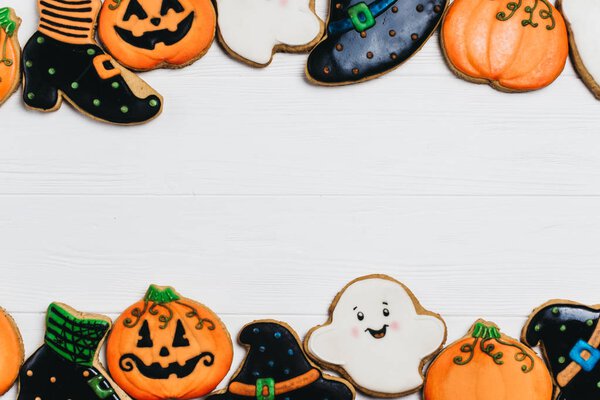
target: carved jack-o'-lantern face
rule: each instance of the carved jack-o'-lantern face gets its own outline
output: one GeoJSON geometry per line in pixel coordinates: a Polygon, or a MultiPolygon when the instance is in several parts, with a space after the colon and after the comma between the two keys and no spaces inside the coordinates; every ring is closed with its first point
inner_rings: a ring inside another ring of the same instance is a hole
{"type": "Polygon", "coordinates": [[[139,400],[168,399],[186,399],[199,397],[212,391],[224,377],[230,368],[233,354],[232,343],[226,328],[215,314],[203,305],[181,297],[171,288],[162,288],[151,286],[144,299],[127,309],[116,322],[109,338],[107,348],[108,367],[115,381],[131,396],[139,400]]]}
{"type": "Polygon", "coordinates": [[[106,49],[120,62],[131,69],[146,70],[166,66],[181,67],[191,63],[203,55],[209,48],[214,38],[216,23],[216,13],[210,0],[111,0],[104,3],[99,17],[98,34],[106,49]]]}
{"type": "Polygon", "coordinates": [[[19,85],[20,81],[20,65],[21,51],[17,36],[17,32],[21,21],[16,15],[12,9],[5,7],[0,8],[0,105],[6,101],[19,85]]]}

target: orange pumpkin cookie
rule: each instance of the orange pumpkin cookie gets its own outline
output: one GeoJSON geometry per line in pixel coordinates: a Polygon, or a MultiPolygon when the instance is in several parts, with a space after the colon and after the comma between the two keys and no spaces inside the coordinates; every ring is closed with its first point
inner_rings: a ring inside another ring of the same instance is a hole
{"type": "Polygon", "coordinates": [[[540,89],[552,83],[561,73],[565,65],[568,54],[568,38],[565,23],[561,15],[548,0],[455,0],[449,9],[443,21],[441,34],[442,46],[449,65],[459,77],[475,83],[488,83],[495,88],[503,91],[518,92],[540,89]]]}
{"type": "Polygon", "coordinates": [[[468,335],[448,346],[432,363],[427,373],[423,400],[553,400],[553,388],[551,376],[543,361],[527,346],[501,333],[495,324],[479,320],[472,327],[468,335]]]}
{"type": "Polygon", "coordinates": [[[106,0],[100,12],[98,31],[99,37],[106,50],[122,64],[132,69],[140,71],[149,70],[163,67],[178,68],[191,64],[206,53],[214,39],[216,28],[216,12],[210,0],[106,0]]]}
{"type": "Polygon", "coordinates": [[[11,387],[17,378],[21,365],[24,359],[24,349],[21,336],[16,324],[10,315],[4,309],[0,308],[0,395],[6,393],[11,387]]]}
{"type": "Polygon", "coordinates": [[[0,9],[0,97],[0,105],[4,103],[16,90],[20,83],[20,69],[21,49],[18,41],[17,32],[21,21],[12,8],[4,7],[0,9]]]}
{"type": "Polygon", "coordinates": [[[107,344],[107,364],[112,377],[130,396],[138,400],[181,399],[189,399],[199,397],[211,392],[227,374],[231,366],[233,355],[233,345],[228,331],[216,314],[202,304],[180,296],[173,288],[151,285],[144,298],[125,310],[115,323],[107,344]]]}

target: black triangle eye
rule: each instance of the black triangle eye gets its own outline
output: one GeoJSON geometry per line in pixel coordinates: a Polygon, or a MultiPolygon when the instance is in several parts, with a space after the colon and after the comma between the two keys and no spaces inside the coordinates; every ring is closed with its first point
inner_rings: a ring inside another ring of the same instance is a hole
{"type": "Polygon", "coordinates": [[[153,347],[153,342],[150,336],[150,332],[149,328],[148,323],[145,319],[138,333],[139,337],[139,339],[137,343],[137,347],[140,348],[148,348],[153,347]]]}
{"type": "Polygon", "coordinates": [[[124,15],[123,20],[128,21],[134,14],[139,20],[143,20],[149,17],[143,8],[139,3],[138,0],[130,0],[124,15]]]}
{"type": "Polygon", "coordinates": [[[186,333],[184,328],[183,325],[180,320],[177,320],[175,335],[173,340],[172,347],[185,347],[189,346],[189,340],[185,337],[186,333]]]}
{"type": "Polygon", "coordinates": [[[180,2],[177,0],[163,0],[160,12],[161,16],[165,16],[171,8],[172,9],[177,13],[180,13],[184,11],[184,9],[180,2]]]}

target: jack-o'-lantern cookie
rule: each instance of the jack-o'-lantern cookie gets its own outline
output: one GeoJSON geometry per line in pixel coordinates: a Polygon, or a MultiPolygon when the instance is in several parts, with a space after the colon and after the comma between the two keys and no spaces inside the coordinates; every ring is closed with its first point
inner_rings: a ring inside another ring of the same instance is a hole
{"type": "Polygon", "coordinates": [[[95,24],[102,0],[38,0],[38,7],[40,18],[38,28],[23,49],[23,99],[27,107],[35,110],[47,112],[59,109],[64,98],[79,111],[97,120],[118,124],[136,124],[148,121],[156,117],[162,111],[162,98],[148,84],[116,62],[98,46],[95,40],[95,24]]]}
{"type": "Polygon", "coordinates": [[[355,83],[371,79],[391,71],[406,61],[422,47],[436,29],[444,13],[448,0],[330,0],[329,17],[325,39],[314,48],[309,56],[306,71],[309,81],[323,85],[341,85],[355,83]]]}
{"type": "Polygon", "coordinates": [[[478,319],[466,336],[446,347],[432,362],[427,372],[423,400],[553,400],[552,380],[548,370],[543,362],[532,349],[514,339],[503,334],[495,324],[478,319]]]}
{"type": "Polygon", "coordinates": [[[540,346],[545,360],[553,376],[558,391],[557,400],[594,400],[600,398],[600,306],[588,306],[566,300],[552,300],[533,311],[523,330],[522,339],[525,343],[531,346],[540,346]]]}
{"type": "Polygon", "coordinates": [[[178,68],[191,64],[207,52],[214,39],[216,27],[216,14],[211,0],[106,0],[103,5],[99,19],[98,34],[101,42],[108,52],[120,63],[132,69],[142,71],[163,67],[178,68]]]}
{"type": "Polygon", "coordinates": [[[233,345],[227,329],[215,313],[203,305],[179,295],[173,288],[151,285],[143,299],[130,306],[116,321],[107,344],[107,364],[112,377],[130,396],[138,400],[181,399],[189,399],[199,397],[211,392],[227,374],[231,366],[233,355],[233,345]]]}
{"type": "Polygon", "coordinates": [[[381,397],[397,397],[418,391],[423,383],[423,365],[443,346],[446,336],[446,325],[439,315],[425,310],[406,286],[387,275],[368,275],[354,280],[344,287],[334,300],[330,308],[330,318],[324,325],[313,328],[308,334],[304,342],[307,353],[319,363],[338,372],[348,379],[360,390],[372,396],[381,397]]]}
{"type": "Polygon", "coordinates": [[[258,67],[266,67],[270,63],[275,52],[307,52],[320,40],[324,30],[324,25],[314,11],[314,0],[216,0],[218,12],[219,37],[222,44],[229,53],[236,58],[248,64],[258,67]]]}
{"type": "Polygon", "coordinates": [[[17,378],[22,363],[24,358],[24,349],[21,336],[16,324],[10,315],[4,309],[0,308],[0,395],[4,394],[10,389],[17,378]]]}
{"type": "Polygon", "coordinates": [[[353,400],[355,396],[355,392],[349,383],[339,378],[323,374],[321,370],[309,360],[302,348],[297,334],[286,323],[270,320],[260,320],[251,323],[242,328],[238,339],[240,344],[246,348],[248,352],[242,364],[231,380],[226,389],[209,396],[205,400],[353,400]]]}
{"type": "Polygon", "coordinates": [[[0,106],[15,92],[19,85],[21,78],[20,74],[21,50],[18,39],[18,30],[21,20],[16,15],[12,8],[4,7],[0,9],[0,106]]]}
{"type": "Polygon", "coordinates": [[[568,41],[565,23],[561,15],[548,0],[455,0],[449,8],[442,24],[441,39],[444,53],[450,67],[460,77],[473,83],[486,83],[499,90],[510,92],[523,92],[542,88],[553,82],[561,73],[565,65],[568,54],[568,41]]]}
{"type": "Polygon", "coordinates": [[[18,400],[44,399],[65,400],[71,399],[122,400],[129,400],[128,396],[113,382],[101,365],[99,359],[99,352],[106,335],[111,327],[111,319],[103,315],[82,313],[62,303],[51,303],[47,311],[44,344],[24,363],[19,374],[19,387],[18,400]]]}
{"type": "Polygon", "coordinates": [[[596,98],[600,100],[600,41],[597,40],[600,35],[600,26],[597,22],[597,19],[600,14],[600,2],[596,0],[561,0],[557,2],[557,7],[561,12],[566,20],[569,34],[569,40],[573,63],[577,71],[586,85],[592,92],[596,98]]]}

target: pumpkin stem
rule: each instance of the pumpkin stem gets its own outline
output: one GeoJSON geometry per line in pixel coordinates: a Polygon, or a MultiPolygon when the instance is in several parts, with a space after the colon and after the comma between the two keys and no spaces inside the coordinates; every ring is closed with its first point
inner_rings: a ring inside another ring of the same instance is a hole
{"type": "Polygon", "coordinates": [[[499,339],[501,336],[497,327],[491,325],[487,325],[481,322],[477,322],[473,329],[472,336],[473,338],[492,339],[499,339]]]}
{"type": "Polygon", "coordinates": [[[180,297],[174,289],[170,287],[162,287],[151,284],[148,289],[144,297],[144,301],[151,301],[158,304],[163,304],[172,302],[180,299],[180,297]]]}

